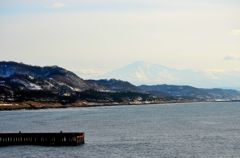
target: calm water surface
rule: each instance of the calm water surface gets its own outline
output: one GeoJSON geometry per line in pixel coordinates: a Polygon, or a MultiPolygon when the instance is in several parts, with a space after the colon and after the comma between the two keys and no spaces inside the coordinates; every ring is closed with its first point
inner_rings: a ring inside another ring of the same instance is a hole
{"type": "Polygon", "coordinates": [[[240,158],[240,103],[191,103],[187,104],[175,104],[153,105],[131,106],[103,107],[68,109],[57,109],[39,110],[33,111],[29,110],[11,111],[4,111],[0,112],[0,132],[17,132],[20,130],[23,132],[57,132],[61,130],[66,132],[77,131],[84,131],[86,135],[86,144],[81,146],[73,147],[50,147],[28,146],[22,146],[0,147],[0,158],[37,158],[41,157],[60,158],[137,158],[216,158],[240,158]]]}

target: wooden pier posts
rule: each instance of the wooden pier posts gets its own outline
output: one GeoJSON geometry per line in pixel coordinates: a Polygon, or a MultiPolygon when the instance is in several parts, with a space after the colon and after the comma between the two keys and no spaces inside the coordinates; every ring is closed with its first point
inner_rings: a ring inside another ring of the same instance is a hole
{"type": "Polygon", "coordinates": [[[62,133],[64,132],[56,133],[24,133],[18,132],[20,133],[0,133],[0,146],[19,145],[32,145],[51,146],[74,146],[82,144],[84,144],[84,133],[73,133],[75,132],[69,133],[62,133]]]}

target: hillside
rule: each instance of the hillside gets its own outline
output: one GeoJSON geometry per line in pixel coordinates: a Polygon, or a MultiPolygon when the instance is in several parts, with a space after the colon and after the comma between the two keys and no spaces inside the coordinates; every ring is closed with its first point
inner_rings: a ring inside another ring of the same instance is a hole
{"type": "Polygon", "coordinates": [[[13,62],[0,62],[0,102],[26,102],[31,101],[38,102],[68,104],[72,104],[78,102],[89,102],[109,104],[114,103],[124,104],[149,103],[173,102],[194,101],[229,101],[240,100],[240,92],[235,90],[219,89],[204,89],[187,86],[165,85],[151,85],[153,86],[146,85],[136,86],[126,81],[118,80],[115,79],[85,80],[79,77],[75,74],[63,68],[56,66],[48,66],[44,67],[34,66],[13,62]]]}
{"type": "Polygon", "coordinates": [[[67,88],[74,89],[79,91],[83,91],[88,89],[91,88],[84,80],[73,73],[57,66],[47,66],[45,67],[33,66],[20,63],[12,62],[0,62],[0,73],[1,81],[6,83],[6,86],[9,87],[13,86],[17,86],[16,88],[20,89],[39,90],[52,90],[59,89],[64,86],[67,88]]]}
{"type": "Polygon", "coordinates": [[[141,90],[143,91],[141,92],[149,93],[158,96],[169,96],[181,98],[187,98],[200,101],[223,101],[240,100],[240,92],[235,90],[223,89],[207,89],[197,88],[189,86],[185,86],[167,85],[142,85],[137,87],[141,90]]]}
{"type": "Polygon", "coordinates": [[[110,80],[104,79],[100,79],[102,80],[86,80],[89,85],[94,86],[103,87],[101,88],[107,90],[105,91],[120,92],[129,92],[127,91],[134,92],[140,92],[140,90],[134,85],[126,81],[119,80],[113,79],[108,79],[110,80]]]}

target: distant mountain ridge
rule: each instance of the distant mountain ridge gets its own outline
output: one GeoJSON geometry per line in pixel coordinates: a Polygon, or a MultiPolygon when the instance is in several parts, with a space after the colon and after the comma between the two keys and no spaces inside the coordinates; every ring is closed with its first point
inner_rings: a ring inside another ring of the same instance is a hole
{"type": "Polygon", "coordinates": [[[139,61],[132,63],[115,70],[109,72],[102,76],[109,79],[112,78],[128,81],[136,85],[148,84],[149,85],[163,84],[176,85],[190,85],[196,87],[208,88],[212,88],[217,87],[217,88],[224,87],[236,87],[234,88],[240,87],[240,71],[221,71],[217,70],[201,71],[197,71],[189,69],[179,69],[171,68],[157,64],[154,64],[142,61],[139,61]]]}
{"type": "MultiPolygon", "coordinates": [[[[9,100],[30,100],[53,101],[64,101],[69,100],[73,102],[77,100],[85,100],[85,99],[97,102],[101,101],[102,102],[131,101],[136,100],[138,101],[143,99],[146,100],[180,100],[203,101],[225,101],[240,100],[240,92],[235,90],[215,89],[204,89],[187,86],[165,85],[153,85],[151,86],[147,85],[135,86],[129,82],[115,79],[85,80],[79,77],[75,74],[63,68],[56,66],[48,66],[44,67],[34,66],[13,62],[0,62],[0,101],[9,100]]],[[[168,71],[168,68],[161,68],[168,71]]],[[[129,68],[129,72],[133,71],[129,68]]]]}
{"type": "Polygon", "coordinates": [[[153,94],[157,96],[169,96],[183,98],[189,98],[205,101],[213,101],[211,100],[220,101],[239,100],[240,100],[240,92],[235,90],[227,89],[217,89],[219,88],[209,89],[197,88],[189,86],[184,86],[168,85],[162,84],[164,85],[142,85],[137,87],[144,92],[145,92],[153,94]]]}
{"type": "Polygon", "coordinates": [[[125,92],[129,91],[134,92],[140,92],[139,88],[132,84],[126,81],[119,80],[113,79],[105,80],[107,79],[101,79],[99,80],[85,80],[91,85],[97,85],[98,87],[101,86],[103,90],[115,91],[120,92],[118,91],[125,92]]]}

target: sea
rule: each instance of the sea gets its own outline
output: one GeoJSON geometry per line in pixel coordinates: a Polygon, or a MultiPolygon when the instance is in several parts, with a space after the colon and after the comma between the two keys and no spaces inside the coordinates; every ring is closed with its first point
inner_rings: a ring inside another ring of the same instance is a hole
{"type": "Polygon", "coordinates": [[[33,146],[16,146],[0,147],[0,158],[37,158],[41,157],[46,158],[240,158],[240,102],[216,102],[214,103],[192,103],[170,104],[142,105],[111,106],[103,107],[76,108],[56,109],[30,110],[4,111],[0,111],[0,132],[61,132],[85,132],[85,145],[70,147],[55,147],[33,146]]]}

